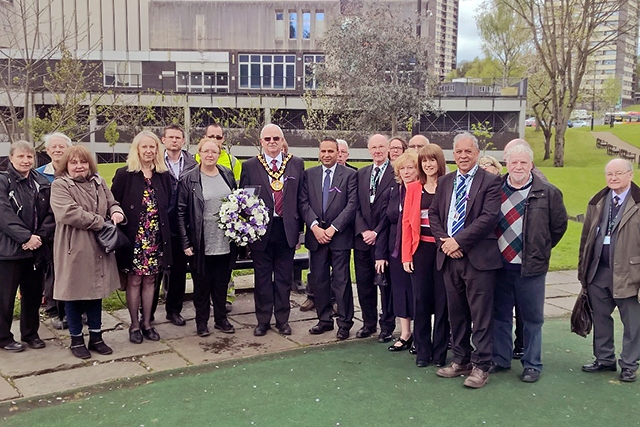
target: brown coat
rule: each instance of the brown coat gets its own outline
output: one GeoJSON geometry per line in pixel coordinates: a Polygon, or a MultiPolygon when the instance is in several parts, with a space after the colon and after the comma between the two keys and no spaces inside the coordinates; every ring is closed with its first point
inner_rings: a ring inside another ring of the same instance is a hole
{"type": "Polygon", "coordinates": [[[123,213],[102,177],[95,176],[86,181],[75,181],[66,175],[55,179],[52,185],[51,196],[51,205],[56,221],[56,228],[54,242],[54,266],[55,272],[54,299],[64,301],[100,299],[108,297],[119,285],[118,271],[114,253],[107,254],[98,246],[93,232],[102,229],[105,217],[115,212],[123,213]]]}

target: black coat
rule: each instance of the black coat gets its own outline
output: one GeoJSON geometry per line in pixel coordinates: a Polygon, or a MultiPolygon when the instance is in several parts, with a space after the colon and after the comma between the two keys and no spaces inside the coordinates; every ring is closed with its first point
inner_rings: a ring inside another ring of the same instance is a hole
{"type": "MultiPolygon", "coordinates": [[[[204,274],[204,264],[205,260],[204,251],[205,244],[203,235],[204,231],[204,199],[202,187],[200,168],[194,168],[185,175],[180,181],[178,192],[177,218],[178,222],[178,232],[183,250],[192,247],[194,251],[194,255],[190,263],[192,270],[199,274],[204,274]]],[[[221,176],[227,185],[233,192],[237,187],[236,182],[232,171],[224,166],[218,165],[217,166],[221,176]]],[[[237,250],[236,245],[230,242],[231,255],[230,260],[231,264],[228,268],[232,268],[236,258],[237,250]]]]}
{"type": "Polygon", "coordinates": [[[35,257],[38,265],[44,264],[52,259],[51,244],[55,228],[55,221],[50,206],[50,184],[47,178],[32,169],[27,178],[23,177],[10,164],[6,172],[0,173],[0,260],[15,260],[35,257]],[[43,244],[37,251],[22,250],[22,244],[26,243],[33,234],[40,236],[43,244]],[[33,196],[33,190],[28,187],[30,183],[37,187],[37,197],[33,196]]]}
{"type": "Polygon", "coordinates": [[[193,155],[185,150],[182,150],[184,161],[183,168],[177,180],[170,171],[168,173],[171,179],[171,184],[172,188],[169,211],[168,215],[171,232],[173,236],[178,236],[177,206],[179,182],[186,174],[195,169],[199,169],[198,164],[193,155]]]}
{"type": "MultiPolygon", "coordinates": [[[[126,166],[117,170],[113,179],[111,190],[116,201],[118,201],[125,214],[126,219],[125,223],[119,225],[132,243],[134,243],[139,226],[139,221],[142,208],[142,202],[144,187],[144,176],[142,172],[128,172],[126,166]]],[[[161,268],[166,268],[172,263],[171,242],[171,233],[168,216],[172,192],[170,172],[156,173],[154,172],[151,179],[157,203],[160,222],[161,241],[162,245],[161,250],[163,255],[160,264],[161,268]]],[[[133,260],[133,246],[117,251],[116,255],[119,269],[130,270],[133,260]]]]}

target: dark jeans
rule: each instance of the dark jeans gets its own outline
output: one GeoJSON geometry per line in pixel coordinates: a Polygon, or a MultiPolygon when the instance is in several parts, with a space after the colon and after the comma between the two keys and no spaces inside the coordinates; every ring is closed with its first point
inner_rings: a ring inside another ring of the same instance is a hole
{"type": "Polygon", "coordinates": [[[193,300],[196,313],[195,319],[197,325],[206,325],[210,316],[211,301],[213,304],[214,318],[214,322],[218,323],[227,318],[225,307],[227,288],[231,276],[230,261],[230,254],[224,255],[219,255],[205,256],[205,269],[202,274],[192,273],[194,288],[193,300]]]}
{"type": "Polygon", "coordinates": [[[18,287],[20,287],[21,295],[21,312],[20,323],[21,341],[27,341],[38,338],[39,318],[39,308],[42,300],[43,284],[43,272],[41,268],[34,269],[34,262],[32,258],[18,260],[0,261],[0,273],[2,277],[2,283],[0,287],[0,346],[4,347],[15,341],[11,329],[15,299],[18,287]]]}
{"type": "Polygon", "coordinates": [[[89,331],[94,332],[101,332],[102,299],[97,299],[95,300],[87,300],[65,301],[65,309],[67,314],[67,318],[70,336],[81,336],[83,328],[82,321],[82,314],[87,313],[87,322],[89,331]]]}
{"type": "Polygon", "coordinates": [[[498,273],[494,296],[494,335],[493,362],[502,367],[510,367],[513,354],[513,314],[514,306],[518,307],[523,326],[523,342],[524,354],[521,361],[524,368],[531,368],[541,371],[543,366],[541,360],[542,334],[542,327],[544,322],[545,274],[529,277],[522,277],[519,271],[500,269],[498,273]]]}

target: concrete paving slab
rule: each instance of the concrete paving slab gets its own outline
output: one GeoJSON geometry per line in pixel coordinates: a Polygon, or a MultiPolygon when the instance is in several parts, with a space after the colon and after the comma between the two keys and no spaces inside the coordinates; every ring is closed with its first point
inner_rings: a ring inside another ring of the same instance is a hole
{"type": "Polygon", "coordinates": [[[162,371],[180,368],[188,366],[187,361],[175,353],[162,353],[164,354],[159,354],[147,356],[143,356],[139,361],[146,365],[149,371],[157,372],[162,371]]]}
{"type": "MultiPolygon", "coordinates": [[[[169,347],[161,341],[156,341],[144,340],[142,344],[134,344],[129,341],[129,336],[128,329],[121,330],[107,331],[103,333],[103,338],[106,344],[110,346],[113,350],[112,355],[102,355],[92,352],[92,358],[88,361],[96,360],[103,362],[125,358],[138,357],[149,354],[169,350],[169,347]]],[[[68,351],[69,357],[74,358],[72,354],[68,351]]]]}
{"type": "Polygon", "coordinates": [[[572,311],[576,301],[576,297],[574,296],[570,296],[572,297],[557,298],[551,299],[547,301],[547,304],[553,305],[564,309],[570,311],[572,311]]]}
{"type": "Polygon", "coordinates": [[[549,318],[570,317],[571,313],[571,310],[567,310],[547,303],[545,303],[544,308],[544,314],[545,318],[549,318]]]}
{"type": "Polygon", "coordinates": [[[560,288],[556,285],[551,285],[546,287],[545,292],[545,298],[550,299],[561,297],[565,297],[573,295],[573,293],[569,292],[564,289],[560,288]]]}
{"type": "Polygon", "coordinates": [[[577,277],[577,270],[568,270],[566,271],[556,271],[547,273],[545,282],[547,285],[556,284],[570,283],[574,283],[578,282],[577,277]]]}
{"type": "MultiPolygon", "coordinates": [[[[38,330],[38,334],[42,340],[47,340],[52,339],[56,337],[56,335],[44,325],[41,320],[40,325],[38,330]]],[[[20,342],[21,337],[20,330],[20,320],[13,320],[11,327],[11,331],[16,341],[20,342]]]]}
{"type": "Polygon", "coordinates": [[[254,276],[255,275],[252,274],[248,275],[236,276],[232,279],[234,280],[234,285],[236,290],[243,289],[253,289],[254,287],[254,276]]]}
{"type": "MultiPolygon", "coordinates": [[[[317,323],[317,319],[312,319],[314,320],[302,321],[292,324],[292,335],[285,338],[304,346],[313,345],[320,345],[340,341],[335,337],[339,327],[334,323],[334,331],[329,331],[319,335],[313,335],[308,332],[309,329],[317,323]]],[[[350,331],[350,336],[347,340],[355,339],[355,332],[362,327],[362,323],[359,321],[354,321],[354,324],[350,331]]]]}
{"type": "Polygon", "coordinates": [[[60,340],[47,341],[47,348],[35,350],[27,348],[25,351],[18,353],[12,353],[4,352],[0,353],[0,372],[2,376],[12,378],[32,375],[42,372],[49,372],[54,370],[69,369],[75,366],[82,365],[85,363],[72,356],[68,349],[63,346],[60,340]]]}
{"type": "Polygon", "coordinates": [[[20,393],[10,384],[4,379],[0,378],[0,401],[7,400],[20,397],[20,393]]]}
{"type": "Polygon", "coordinates": [[[253,329],[242,329],[233,334],[214,334],[203,338],[195,336],[176,340],[169,340],[168,344],[180,355],[194,365],[248,357],[263,354],[274,353],[299,347],[296,343],[286,339],[273,330],[268,332],[265,337],[253,337],[253,329]]]}
{"type": "Polygon", "coordinates": [[[65,371],[51,373],[40,375],[21,378],[16,380],[15,384],[24,397],[32,397],[45,394],[61,392],[80,387],[98,384],[116,379],[142,375],[146,374],[147,370],[136,362],[113,362],[115,363],[98,364],[65,371]]]}
{"type": "Polygon", "coordinates": [[[246,292],[244,293],[237,293],[236,298],[232,305],[232,310],[231,315],[239,314],[254,313],[255,311],[255,304],[252,291],[251,293],[246,292]]]}
{"type": "Polygon", "coordinates": [[[567,292],[572,295],[578,295],[581,291],[582,287],[580,283],[576,282],[577,283],[570,283],[555,285],[556,288],[564,291],[567,292]]]}

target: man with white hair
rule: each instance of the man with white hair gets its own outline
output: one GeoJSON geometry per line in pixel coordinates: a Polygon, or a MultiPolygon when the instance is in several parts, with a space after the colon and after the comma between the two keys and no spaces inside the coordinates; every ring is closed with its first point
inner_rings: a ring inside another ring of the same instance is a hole
{"type": "Polygon", "coordinates": [[[347,142],[343,139],[337,139],[339,151],[338,154],[338,163],[351,169],[356,170],[358,169],[354,166],[347,163],[349,157],[349,146],[347,142]]]}
{"type": "Polygon", "coordinates": [[[586,289],[593,312],[593,351],[596,359],[591,363],[582,366],[582,370],[589,373],[608,371],[617,372],[614,342],[614,324],[612,314],[617,306],[624,327],[622,348],[618,362],[621,368],[620,381],[627,382],[635,382],[640,356],[640,272],[638,265],[640,258],[640,187],[632,181],[634,175],[632,162],[622,159],[613,159],[605,166],[605,174],[607,186],[594,195],[588,204],[580,243],[578,273],[578,278],[582,285],[586,289]]]}
{"type": "Polygon", "coordinates": [[[416,135],[415,135],[409,140],[408,145],[409,149],[411,149],[418,153],[422,147],[423,147],[430,143],[429,139],[423,135],[419,134],[418,134],[416,135]]]}
{"type": "Polygon", "coordinates": [[[517,309],[523,326],[523,354],[521,361],[523,368],[521,380],[530,383],[538,381],[542,368],[542,328],[544,321],[545,281],[552,249],[561,239],[567,228],[567,215],[560,190],[533,174],[533,153],[528,145],[519,144],[511,148],[505,155],[507,173],[502,180],[502,203],[497,230],[498,244],[501,254],[503,266],[498,272],[494,296],[494,329],[493,364],[489,373],[510,370],[513,350],[512,331],[514,305],[517,309]]]}

